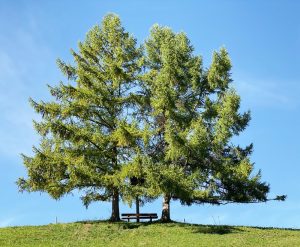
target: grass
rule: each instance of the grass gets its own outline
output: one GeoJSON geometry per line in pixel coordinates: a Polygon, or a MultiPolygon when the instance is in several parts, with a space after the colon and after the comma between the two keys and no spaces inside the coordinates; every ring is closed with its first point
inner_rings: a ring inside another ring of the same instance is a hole
{"type": "Polygon", "coordinates": [[[279,246],[300,246],[300,230],[271,228],[223,226],[200,225],[181,223],[170,223],[166,224],[156,223],[127,223],[123,222],[117,223],[111,223],[103,221],[88,221],[65,224],[53,224],[42,226],[29,226],[0,228],[0,247],[9,246],[28,246],[32,247],[43,246],[112,246],[189,246],[211,246],[215,247],[220,246],[270,246],[274,247],[279,246]]]}

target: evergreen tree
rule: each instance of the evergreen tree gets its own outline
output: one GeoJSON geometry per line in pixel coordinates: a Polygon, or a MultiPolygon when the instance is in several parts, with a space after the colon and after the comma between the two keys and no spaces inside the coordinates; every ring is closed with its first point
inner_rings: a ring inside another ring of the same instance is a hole
{"type": "Polygon", "coordinates": [[[38,122],[34,122],[34,126],[41,138],[40,146],[33,148],[34,153],[33,157],[23,156],[23,161],[28,171],[28,178],[19,178],[18,183],[20,190],[46,192],[56,199],[75,190],[81,191],[83,203],[87,206],[93,201],[112,201],[111,221],[119,221],[119,199],[124,189],[122,167],[131,162],[136,154],[136,144],[138,137],[138,127],[131,116],[134,108],[132,96],[137,87],[136,78],[140,70],[140,59],[142,55],[142,48],[137,48],[136,41],[121,25],[120,19],[111,13],[105,17],[101,25],[97,25],[88,32],[85,41],[79,43],[79,52],[71,51],[74,58],[73,66],[58,59],[58,65],[63,74],[69,79],[68,83],[61,83],[57,86],[49,88],[54,100],[49,102],[37,102],[31,99],[31,104],[37,113],[41,114],[42,120],[38,122]]]}
{"type": "MultiPolygon", "coordinates": [[[[161,194],[163,198],[162,221],[170,221],[170,199],[178,199],[183,203],[189,205],[193,203],[206,203],[219,204],[233,202],[245,203],[266,201],[270,186],[260,180],[260,171],[253,175],[253,165],[249,157],[252,151],[252,144],[244,148],[235,145],[230,142],[233,136],[237,135],[245,129],[250,119],[250,112],[239,113],[240,99],[235,90],[230,87],[232,80],[230,75],[231,63],[227,53],[224,48],[214,54],[211,66],[207,69],[203,69],[201,57],[193,55],[193,49],[187,36],[183,33],[175,33],[169,28],[156,25],[152,28],[150,36],[146,42],[145,72],[142,78],[142,84],[144,99],[142,106],[143,112],[153,135],[146,150],[146,155],[150,160],[151,167],[148,177],[152,178],[151,193],[161,194]]],[[[284,196],[276,199],[284,199],[284,196]]]]}
{"type": "MultiPolygon", "coordinates": [[[[214,54],[211,66],[207,69],[203,69],[201,57],[193,55],[193,48],[185,33],[174,33],[171,29],[154,25],[145,44],[146,52],[137,47],[135,39],[124,30],[118,17],[112,14],[105,17],[102,23],[89,31],[84,42],[79,42],[79,52],[72,51],[75,64],[68,64],[58,59],[58,66],[69,82],[48,89],[55,100],[48,102],[30,100],[33,107],[42,117],[41,121],[33,123],[41,139],[40,146],[32,148],[35,154],[31,157],[22,155],[28,174],[28,178],[19,178],[18,183],[20,190],[48,192],[55,200],[75,190],[81,191],[84,205],[88,206],[92,201],[112,201],[111,221],[119,221],[119,197],[131,205],[134,200],[142,204],[163,195],[162,221],[170,221],[170,200],[179,199],[183,204],[202,203],[220,204],[234,202],[245,203],[267,201],[268,185],[260,180],[260,172],[253,174],[253,165],[250,160],[252,145],[242,148],[231,143],[231,139],[246,128],[250,119],[250,112],[239,113],[240,98],[230,85],[232,81],[230,76],[231,64],[225,48],[214,54]]],[[[277,200],[284,200],[286,196],[278,196],[277,200]]]]}

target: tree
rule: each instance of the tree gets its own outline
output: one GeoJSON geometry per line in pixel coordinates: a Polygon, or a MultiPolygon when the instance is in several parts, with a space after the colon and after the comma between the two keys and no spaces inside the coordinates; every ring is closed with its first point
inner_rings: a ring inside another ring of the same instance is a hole
{"type": "Polygon", "coordinates": [[[88,32],[85,41],[79,43],[79,52],[71,51],[74,58],[73,66],[58,59],[58,65],[61,71],[70,81],[66,84],[62,83],[55,87],[49,86],[50,92],[55,99],[49,102],[37,102],[30,99],[31,104],[35,110],[43,119],[39,122],[34,122],[34,126],[41,138],[40,147],[33,147],[34,154],[32,158],[23,154],[23,161],[28,173],[28,178],[19,178],[18,183],[20,190],[48,192],[55,200],[74,190],[81,190],[83,203],[87,206],[93,201],[112,201],[111,221],[119,221],[119,198],[122,194],[123,187],[122,176],[122,167],[132,160],[135,155],[135,148],[138,135],[137,125],[131,116],[133,107],[132,95],[137,86],[136,78],[140,70],[140,61],[142,54],[142,49],[137,47],[136,41],[121,25],[120,19],[116,15],[110,14],[104,18],[101,25],[97,25],[88,32]]]}
{"type": "MultiPolygon", "coordinates": [[[[235,145],[230,142],[233,136],[237,135],[245,129],[250,119],[250,112],[239,113],[240,98],[230,84],[232,80],[230,75],[231,63],[227,51],[223,48],[218,52],[214,53],[211,66],[207,69],[203,69],[201,57],[193,55],[193,48],[185,33],[175,33],[169,28],[156,25],[152,28],[150,36],[146,42],[145,71],[142,77],[142,84],[144,99],[141,107],[153,134],[145,155],[150,158],[152,165],[148,177],[152,177],[151,181],[152,192],[163,196],[163,206],[161,220],[165,222],[170,221],[170,199],[179,199],[183,204],[202,203],[220,204],[233,202],[244,203],[268,201],[267,194],[269,190],[269,185],[260,181],[261,173],[253,174],[253,165],[249,157],[252,151],[252,144],[244,148],[235,145]]],[[[284,195],[275,199],[284,199],[284,195]]]]}
{"type": "MultiPolygon", "coordinates": [[[[58,59],[58,66],[69,82],[53,87],[49,86],[50,92],[54,99],[48,102],[30,100],[35,111],[41,115],[41,121],[34,122],[34,126],[41,138],[40,146],[33,148],[33,157],[22,155],[28,174],[28,178],[20,178],[17,183],[21,191],[41,191],[46,192],[56,199],[75,190],[80,191],[82,201],[86,207],[93,201],[112,201],[111,221],[119,221],[119,198],[131,205],[135,199],[137,206],[163,195],[162,221],[170,221],[170,203],[172,199],[178,199],[185,205],[207,203],[218,204],[234,202],[245,203],[267,201],[268,185],[261,181],[260,171],[253,175],[253,164],[250,160],[252,144],[244,148],[231,144],[231,139],[245,129],[250,119],[250,112],[239,113],[240,98],[230,84],[232,80],[230,74],[231,64],[227,51],[223,48],[214,54],[211,66],[207,69],[203,69],[201,57],[193,55],[193,48],[185,33],[174,33],[171,29],[155,25],[145,43],[145,50],[141,47],[137,47],[136,40],[123,29],[119,18],[112,14],[105,16],[101,25],[97,25],[89,31],[84,42],[79,42],[79,52],[71,51],[75,62],[70,65],[58,59]]],[[[285,196],[278,196],[276,200],[284,200],[285,196]]]]}

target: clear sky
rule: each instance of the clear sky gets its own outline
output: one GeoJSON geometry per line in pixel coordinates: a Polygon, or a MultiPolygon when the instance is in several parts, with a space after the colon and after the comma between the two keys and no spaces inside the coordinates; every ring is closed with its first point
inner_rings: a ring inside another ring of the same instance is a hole
{"type": "MultiPolygon", "coordinates": [[[[251,1],[233,0],[202,0],[135,0],[119,1],[91,0],[87,1],[57,0],[40,1],[28,0],[0,0],[0,172],[0,226],[47,224],[55,222],[55,217],[60,223],[88,219],[106,219],[110,213],[110,203],[93,203],[87,211],[82,205],[76,194],[66,196],[56,202],[46,194],[34,193],[19,193],[15,182],[18,177],[26,175],[19,153],[31,154],[32,145],[38,143],[38,137],[32,128],[32,119],[39,118],[28,105],[28,98],[32,97],[37,100],[50,98],[46,85],[48,83],[54,85],[64,79],[58,71],[55,61],[59,57],[71,63],[70,48],[76,48],[78,41],[83,39],[87,31],[94,25],[101,22],[104,15],[110,12],[116,13],[121,17],[124,27],[141,42],[148,36],[150,27],[155,23],[170,26],[173,30],[186,32],[195,48],[195,53],[202,55],[206,66],[210,64],[212,52],[222,46],[226,46],[232,60],[234,84],[242,98],[242,110],[250,109],[252,113],[252,120],[247,130],[232,141],[244,145],[254,142],[254,153],[252,157],[256,170],[262,169],[262,179],[271,185],[270,197],[283,194],[288,194],[287,202],[271,202],[259,204],[251,204],[218,206],[202,205],[186,207],[172,201],[171,214],[174,220],[205,224],[223,224],[269,226],[300,228],[300,96],[300,1],[294,0],[255,0],[251,1]]],[[[143,212],[161,212],[161,199],[142,208],[143,212]]],[[[129,208],[122,204],[120,212],[130,212],[129,208]]]]}

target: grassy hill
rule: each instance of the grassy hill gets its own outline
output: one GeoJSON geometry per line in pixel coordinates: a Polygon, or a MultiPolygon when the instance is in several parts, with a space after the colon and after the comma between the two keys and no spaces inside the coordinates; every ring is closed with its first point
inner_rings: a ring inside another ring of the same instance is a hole
{"type": "Polygon", "coordinates": [[[0,246],[28,246],[32,247],[43,246],[121,246],[130,246],[134,247],[139,246],[217,246],[266,246],[270,247],[281,246],[300,246],[300,230],[246,227],[218,226],[196,225],[192,224],[176,223],[163,224],[159,223],[115,223],[91,221],[92,222],[81,222],[65,224],[53,224],[42,226],[9,227],[0,229],[0,246]]]}

